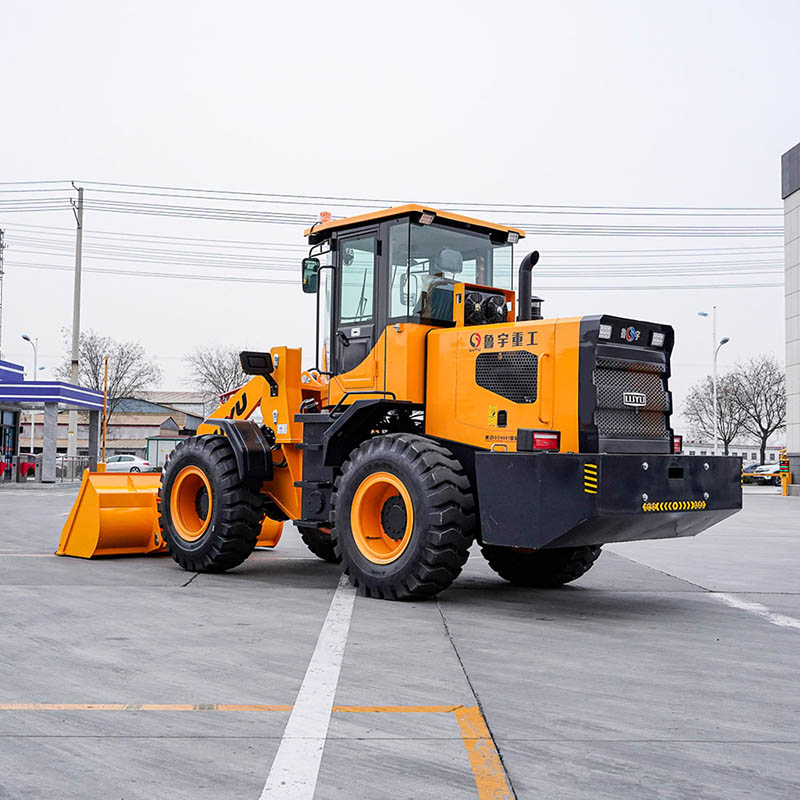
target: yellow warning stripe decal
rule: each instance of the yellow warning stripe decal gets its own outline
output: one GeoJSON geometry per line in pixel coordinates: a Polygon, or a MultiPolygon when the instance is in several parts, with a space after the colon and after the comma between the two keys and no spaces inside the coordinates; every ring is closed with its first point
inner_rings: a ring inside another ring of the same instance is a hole
{"type": "Polygon", "coordinates": [[[584,472],[584,493],[597,494],[598,484],[598,469],[597,465],[588,463],[583,466],[584,472]]]}
{"type": "Polygon", "coordinates": [[[646,502],[642,504],[642,511],[647,512],[689,511],[704,510],[708,507],[705,500],[693,500],[691,501],[660,501],[646,502]]]}

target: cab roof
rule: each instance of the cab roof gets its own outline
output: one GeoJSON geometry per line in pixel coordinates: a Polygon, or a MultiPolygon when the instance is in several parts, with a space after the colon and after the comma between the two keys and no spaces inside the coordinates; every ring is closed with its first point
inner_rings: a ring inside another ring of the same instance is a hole
{"type": "Polygon", "coordinates": [[[305,230],[304,235],[309,238],[309,244],[315,244],[329,237],[333,232],[362,225],[371,222],[376,222],[413,215],[420,215],[424,212],[433,213],[436,220],[446,220],[453,223],[457,227],[489,233],[496,232],[508,233],[513,232],[517,233],[521,239],[526,235],[523,230],[450,212],[412,203],[341,219],[327,221],[313,226],[305,230]]]}

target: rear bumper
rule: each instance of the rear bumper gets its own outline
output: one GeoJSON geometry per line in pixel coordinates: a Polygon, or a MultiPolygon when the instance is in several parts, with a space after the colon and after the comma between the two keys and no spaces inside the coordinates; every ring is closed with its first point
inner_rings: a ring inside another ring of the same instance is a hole
{"type": "Polygon", "coordinates": [[[477,492],[480,511],[482,541],[487,544],[525,548],[563,547],[637,540],[693,536],[741,510],[741,457],[721,457],[607,454],[552,454],[481,452],[475,456],[477,492]]]}

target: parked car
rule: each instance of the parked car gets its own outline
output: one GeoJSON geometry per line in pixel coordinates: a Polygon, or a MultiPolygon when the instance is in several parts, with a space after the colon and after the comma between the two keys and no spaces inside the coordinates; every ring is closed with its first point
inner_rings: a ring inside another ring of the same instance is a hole
{"type": "Polygon", "coordinates": [[[743,462],[742,471],[744,473],[753,472],[757,467],[761,466],[760,462],[756,462],[752,462],[744,464],[743,462]]]}
{"type": "Polygon", "coordinates": [[[767,485],[771,484],[776,486],[780,485],[781,481],[779,474],[779,465],[777,464],[767,464],[759,466],[752,470],[750,470],[758,476],[753,478],[753,482],[759,485],[767,485]]]}
{"type": "Polygon", "coordinates": [[[147,461],[137,456],[131,455],[120,455],[109,457],[106,462],[106,472],[146,472],[155,471],[155,468],[147,461]]]}

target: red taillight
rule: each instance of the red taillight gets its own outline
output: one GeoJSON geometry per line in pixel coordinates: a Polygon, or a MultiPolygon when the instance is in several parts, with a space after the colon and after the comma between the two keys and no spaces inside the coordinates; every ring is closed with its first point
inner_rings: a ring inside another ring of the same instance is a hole
{"type": "Polygon", "coordinates": [[[532,442],[533,450],[559,451],[560,447],[560,433],[552,431],[533,431],[532,442]]]}
{"type": "Polygon", "coordinates": [[[517,430],[517,450],[523,452],[537,451],[544,452],[560,452],[560,431],[548,430],[526,429],[521,428],[517,430]]]}

